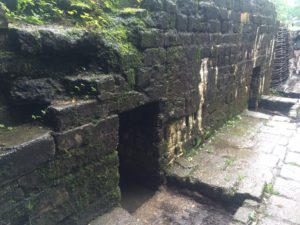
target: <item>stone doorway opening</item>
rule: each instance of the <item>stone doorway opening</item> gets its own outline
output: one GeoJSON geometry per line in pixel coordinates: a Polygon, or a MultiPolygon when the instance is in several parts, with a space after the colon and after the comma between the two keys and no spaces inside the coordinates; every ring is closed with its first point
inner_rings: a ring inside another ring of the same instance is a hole
{"type": "Polygon", "coordinates": [[[161,182],[159,158],[159,144],[160,142],[158,121],[159,123],[159,103],[152,103],[135,108],[132,110],[124,112],[119,115],[119,140],[118,151],[120,164],[119,168],[120,178],[120,185],[122,197],[122,206],[128,211],[132,213],[141,205],[150,198],[151,198],[161,182]]]}
{"type": "Polygon", "coordinates": [[[262,67],[258,66],[254,68],[253,69],[252,77],[251,79],[249,95],[248,108],[254,110],[258,108],[259,95],[260,91],[261,81],[261,68],[262,67]]]}

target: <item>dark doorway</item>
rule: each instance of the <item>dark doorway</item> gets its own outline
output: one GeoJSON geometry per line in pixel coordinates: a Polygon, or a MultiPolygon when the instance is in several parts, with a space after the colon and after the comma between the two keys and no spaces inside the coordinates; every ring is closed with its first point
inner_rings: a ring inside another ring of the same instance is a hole
{"type": "Polygon", "coordinates": [[[159,159],[159,145],[160,141],[159,134],[158,118],[159,112],[159,103],[150,103],[152,104],[145,105],[132,110],[121,113],[119,116],[120,123],[119,128],[119,144],[118,149],[120,164],[120,186],[122,194],[122,206],[130,212],[132,212],[141,204],[153,195],[161,181],[159,159]]]}
{"type": "Polygon", "coordinates": [[[250,86],[249,95],[248,108],[250,109],[254,109],[254,110],[258,108],[258,103],[260,91],[261,81],[261,67],[259,66],[254,68],[253,67],[253,71],[250,86]]]}

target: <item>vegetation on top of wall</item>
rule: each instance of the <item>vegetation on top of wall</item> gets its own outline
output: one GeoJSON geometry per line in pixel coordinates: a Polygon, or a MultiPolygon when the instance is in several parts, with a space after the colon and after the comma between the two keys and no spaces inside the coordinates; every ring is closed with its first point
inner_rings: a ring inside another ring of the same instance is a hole
{"type": "Polygon", "coordinates": [[[136,29],[144,29],[145,25],[143,17],[147,16],[146,10],[140,8],[141,0],[20,0],[16,1],[16,4],[13,8],[9,2],[5,5],[6,0],[0,0],[8,18],[11,23],[15,23],[39,25],[48,25],[55,24],[76,27],[86,29],[99,35],[103,38],[106,44],[119,53],[120,59],[122,65],[123,71],[133,87],[134,85],[135,70],[141,63],[141,55],[130,39],[132,39],[133,34],[136,29]]]}
{"type": "Polygon", "coordinates": [[[139,7],[140,0],[135,0],[131,3],[120,0],[17,0],[16,7],[12,8],[7,7],[4,0],[4,7],[10,21],[16,21],[41,25],[41,24],[54,23],[69,24],[94,28],[102,28],[113,22],[112,17],[126,8],[130,9],[127,5],[131,4],[136,7],[139,7]]]}
{"type": "Polygon", "coordinates": [[[278,19],[282,22],[288,25],[290,25],[295,21],[300,20],[300,1],[298,0],[270,0],[271,2],[275,4],[276,10],[278,15],[278,19]]]}
{"type": "MultiPolygon", "coordinates": [[[[139,6],[140,4],[140,0],[125,1],[123,0],[18,0],[15,8],[13,9],[7,7],[4,2],[3,7],[10,22],[13,23],[22,23],[38,25],[56,24],[79,27],[93,31],[100,32],[106,37],[105,39],[110,42],[117,43],[120,50],[120,52],[127,53],[132,50],[132,46],[128,42],[128,28],[119,17],[122,14],[135,14],[140,12],[139,6]],[[135,7],[135,8],[128,7],[130,6],[135,7]]],[[[142,27],[144,26],[142,19],[135,17],[135,23],[142,27]]]]}

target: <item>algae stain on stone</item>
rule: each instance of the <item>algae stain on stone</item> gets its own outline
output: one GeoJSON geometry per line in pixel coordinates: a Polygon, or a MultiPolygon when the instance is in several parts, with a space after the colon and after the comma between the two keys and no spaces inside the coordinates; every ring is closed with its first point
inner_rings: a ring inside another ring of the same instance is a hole
{"type": "Polygon", "coordinates": [[[198,127],[199,131],[202,131],[203,127],[202,126],[202,110],[205,100],[205,96],[207,87],[208,69],[209,58],[205,58],[203,59],[202,60],[199,74],[200,76],[200,82],[198,87],[200,100],[199,108],[197,113],[198,127]]]}

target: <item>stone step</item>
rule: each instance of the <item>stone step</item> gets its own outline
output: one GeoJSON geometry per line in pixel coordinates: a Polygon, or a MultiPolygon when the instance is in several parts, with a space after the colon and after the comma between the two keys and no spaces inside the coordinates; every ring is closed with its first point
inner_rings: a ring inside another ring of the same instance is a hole
{"type": "Polygon", "coordinates": [[[123,208],[117,207],[111,211],[95,219],[88,224],[89,225],[142,225],[144,224],[131,215],[125,210],[123,208]]]}
{"type": "Polygon", "coordinates": [[[280,104],[295,104],[299,102],[299,101],[300,100],[291,98],[276,96],[262,95],[261,97],[261,101],[272,102],[280,104]]]}
{"type": "Polygon", "coordinates": [[[167,169],[167,178],[169,183],[188,188],[210,197],[228,202],[240,204],[246,199],[251,199],[256,201],[260,201],[264,192],[264,188],[266,184],[271,182],[273,178],[273,173],[279,161],[279,157],[273,152],[273,148],[281,143],[282,139],[289,138],[281,136],[290,132],[281,128],[280,133],[276,127],[268,126],[268,122],[272,118],[260,116],[256,119],[253,113],[250,117],[243,113],[241,120],[232,123],[222,128],[202,147],[193,150],[184,157],[178,159],[167,169]]]}
{"type": "Polygon", "coordinates": [[[298,116],[298,109],[300,109],[300,99],[291,98],[275,96],[262,95],[260,101],[259,106],[264,109],[281,112],[282,113],[293,118],[297,118],[298,116]]]}
{"type": "Polygon", "coordinates": [[[82,73],[76,76],[69,76],[64,78],[63,83],[68,93],[74,95],[98,95],[103,93],[104,92],[111,92],[111,93],[115,91],[119,88],[119,89],[123,88],[128,90],[128,86],[124,79],[119,75],[105,74],[97,72],[93,73],[94,72],[90,72],[88,73],[82,73]],[[118,78],[119,82],[118,84],[117,80],[118,78]],[[116,88],[118,87],[116,86],[122,86],[120,87],[116,88]]]}
{"type": "Polygon", "coordinates": [[[55,153],[55,146],[54,141],[49,129],[35,124],[25,124],[15,127],[6,127],[0,128],[0,186],[12,180],[22,176],[34,170],[53,157],[55,153]]]}
{"type": "Polygon", "coordinates": [[[62,100],[54,101],[48,108],[48,112],[46,120],[49,125],[56,131],[62,131],[83,125],[91,122],[98,119],[103,118],[111,114],[115,114],[135,108],[142,105],[146,104],[149,99],[142,94],[138,92],[134,91],[126,91],[126,92],[111,94],[104,96],[101,95],[97,96],[97,99],[91,99],[87,100],[79,99],[74,98],[69,100],[62,100]]]}

